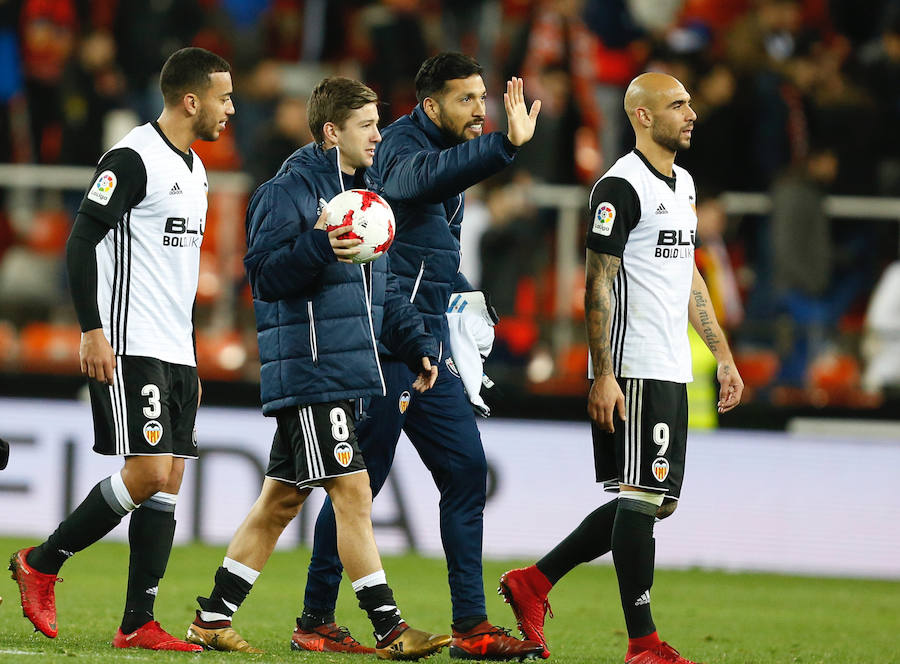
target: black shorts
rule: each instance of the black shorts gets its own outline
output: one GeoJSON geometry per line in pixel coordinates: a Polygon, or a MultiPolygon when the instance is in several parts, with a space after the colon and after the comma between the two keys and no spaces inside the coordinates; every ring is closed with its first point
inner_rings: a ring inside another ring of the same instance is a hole
{"type": "Polygon", "coordinates": [[[94,380],[89,381],[95,436],[94,451],[107,455],[169,455],[196,459],[198,453],[195,426],[198,403],[198,380],[196,367],[169,363],[155,358],[132,356],[118,356],[112,387],[94,380]]]}
{"type": "Polygon", "coordinates": [[[266,477],[293,484],[301,489],[323,485],[326,480],[340,476],[363,472],[367,469],[358,445],[352,407],[348,400],[281,409],[276,413],[277,427],[270,454],[266,477]]]}
{"type": "Polygon", "coordinates": [[[686,450],[688,413],[686,384],[647,379],[617,378],[625,397],[626,422],[622,422],[614,413],[615,433],[603,431],[592,421],[596,481],[604,483],[606,490],[617,491],[619,483],[665,494],[667,499],[678,499],[683,479],[686,450]]]}

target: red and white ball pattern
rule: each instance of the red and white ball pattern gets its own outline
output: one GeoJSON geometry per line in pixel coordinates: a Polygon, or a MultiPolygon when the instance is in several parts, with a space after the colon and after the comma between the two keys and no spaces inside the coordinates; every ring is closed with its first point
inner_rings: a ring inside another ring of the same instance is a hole
{"type": "Polygon", "coordinates": [[[337,195],[328,202],[327,230],[348,226],[348,232],[338,236],[342,239],[357,238],[363,241],[357,247],[360,252],[352,258],[354,263],[367,263],[376,259],[389,248],[394,238],[395,228],[395,219],[390,206],[377,194],[371,191],[359,189],[351,189],[337,195]]]}

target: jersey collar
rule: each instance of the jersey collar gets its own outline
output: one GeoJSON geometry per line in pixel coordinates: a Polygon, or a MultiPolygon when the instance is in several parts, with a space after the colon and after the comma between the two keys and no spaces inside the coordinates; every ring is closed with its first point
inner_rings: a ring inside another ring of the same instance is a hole
{"type": "Polygon", "coordinates": [[[154,121],[150,123],[169,148],[182,158],[190,171],[193,171],[193,152],[189,150],[187,153],[183,152],[173,145],[165,135],[161,129],[157,121],[154,121]]]}
{"type": "Polygon", "coordinates": [[[673,171],[673,177],[666,176],[657,170],[637,148],[634,148],[633,151],[643,162],[652,174],[664,182],[674,193],[676,188],[676,178],[673,171]]]}

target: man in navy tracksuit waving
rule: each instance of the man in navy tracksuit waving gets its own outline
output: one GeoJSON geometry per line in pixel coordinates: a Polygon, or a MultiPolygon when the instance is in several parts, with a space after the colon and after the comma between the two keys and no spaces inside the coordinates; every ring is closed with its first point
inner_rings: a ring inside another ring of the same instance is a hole
{"type": "MultiPolygon", "coordinates": [[[[529,112],[525,104],[522,78],[508,81],[504,100],[509,132],[484,134],[486,92],[481,68],[473,58],[457,53],[442,53],[424,62],[416,76],[417,108],[385,129],[373,164],[397,219],[396,239],[388,253],[401,290],[422,314],[427,330],[439,341],[441,362],[450,356],[446,310],[452,292],[474,290],[459,270],[461,226],[465,189],[500,171],[512,161],[519,147],[532,138],[541,102],[535,102],[529,112]]],[[[458,375],[442,370],[433,389],[426,393],[416,393],[411,387],[416,376],[383,346],[386,396],[373,399],[367,410],[368,417],[357,429],[374,494],[380,490],[388,474],[401,430],[406,432],[440,490],[440,528],[448,566],[452,605],[453,635],[450,657],[473,659],[520,659],[542,653],[541,644],[517,639],[487,621],[482,575],[482,538],[487,466],[473,411],[458,375]]],[[[335,541],[335,523],[331,504],[326,502],[318,518],[300,629],[310,629],[333,618],[341,573],[335,541]]],[[[327,644],[328,650],[343,650],[339,644],[327,644]]]]}
{"type": "MultiPolygon", "coordinates": [[[[338,526],[338,547],[361,608],[366,611],[375,631],[376,649],[365,647],[333,623],[319,625],[313,640],[338,641],[351,652],[376,653],[379,658],[413,660],[436,652],[450,642],[450,635],[436,635],[409,627],[401,616],[383,570],[372,531],[370,484],[355,432],[354,415],[363,398],[384,394],[384,382],[376,345],[381,340],[408,364],[414,391],[430,389],[436,378],[437,343],[425,330],[419,313],[397,289],[387,255],[364,265],[352,264],[359,240],[339,238],[347,229],[326,230],[325,202],[348,188],[378,189],[367,172],[380,138],[376,94],[358,81],[339,77],[323,79],[311,94],[308,104],[309,125],[316,142],[301,148],[287,159],[277,174],[253,193],[247,212],[247,254],[244,261],[253,294],[260,354],[263,412],[278,422],[261,494],[231,541],[209,597],[199,597],[196,620],[188,627],[187,640],[213,650],[258,652],[231,627],[232,617],[250,591],[286,525],[295,517],[313,487],[322,486],[334,502],[338,526]]],[[[291,637],[291,647],[299,651],[310,635],[297,629],[291,637]]]]}

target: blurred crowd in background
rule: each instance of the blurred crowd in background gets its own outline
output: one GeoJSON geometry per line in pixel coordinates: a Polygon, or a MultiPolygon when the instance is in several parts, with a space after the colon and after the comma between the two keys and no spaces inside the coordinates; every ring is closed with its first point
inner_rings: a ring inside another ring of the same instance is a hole
{"type": "MultiPolygon", "coordinates": [[[[489,129],[504,129],[502,83],[512,75],[524,76],[527,96],[544,102],[536,135],[507,172],[469,192],[463,229],[463,269],[472,282],[489,291],[502,318],[489,368],[509,390],[583,395],[587,356],[583,330],[583,275],[564,310],[573,332],[564,349],[550,344],[550,329],[560,323],[555,287],[559,208],[533,202],[534,185],[560,185],[559,198],[577,196],[587,204],[586,188],[634,143],[621,103],[626,84],[642,70],[665,71],[684,82],[698,116],[691,149],[676,157],[695,177],[700,202],[697,257],[748,386],[748,398],[787,404],[801,402],[872,406],[900,386],[900,270],[898,256],[900,215],[882,220],[866,215],[867,200],[900,198],[900,0],[117,0],[0,0],[0,163],[93,166],[105,149],[136,124],[156,119],[161,108],[157,74],[167,55],[186,44],[209,48],[229,60],[234,69],[236,115],[219,142],[195,145],[208,170],[246,173],[244,190],[212,194],[197,315],[201,376],[251,382],[257,377],[252,312],[242,275],[243,205],[252,188],[271,177],[291,151],[311,140],[306,120],[306,95],[323,75],[340,74],[363,80],[380,94],[383,125],[410,111],[415,103],[413,79],[422,60],[443,49],[475,54],[487,72],[489,129]],[[734,209],[725,192],[765,193],[765,210],[734,209]],[[834,195],[862,197],[838,218],[830,213],[834,195]]],[[[77,372],[77,327],[68,299],[62,262],[65,239],[89,174],[80,190],[60,191],[50,170],[22,192],[0,179],[0,372],[77,372]]],[[[586,207],[574,250],[582,255],[586,207]]]]}

